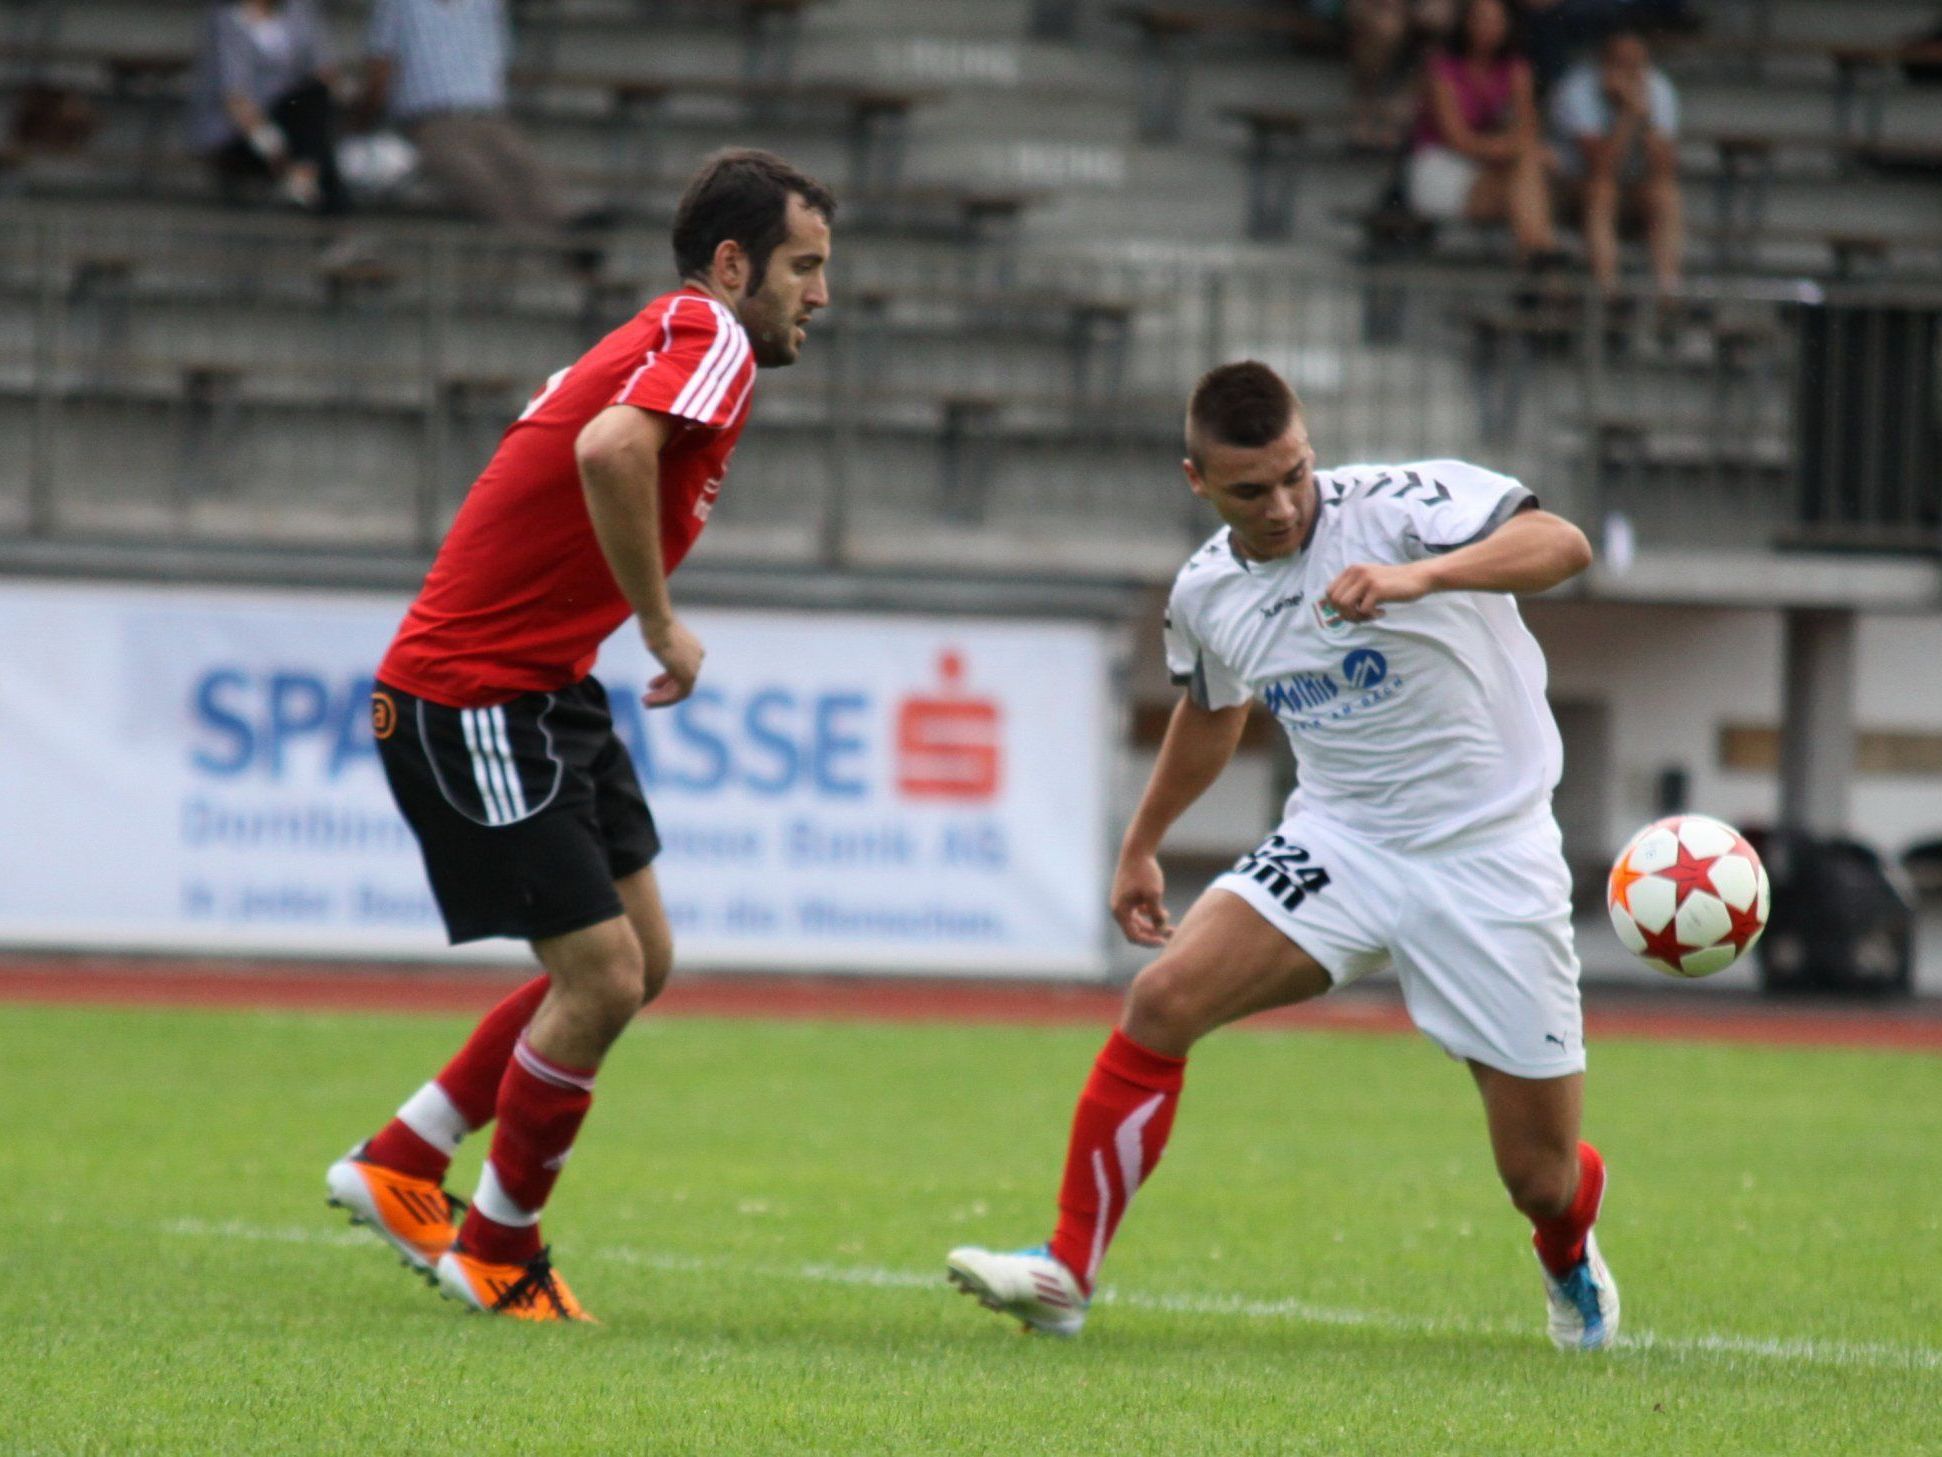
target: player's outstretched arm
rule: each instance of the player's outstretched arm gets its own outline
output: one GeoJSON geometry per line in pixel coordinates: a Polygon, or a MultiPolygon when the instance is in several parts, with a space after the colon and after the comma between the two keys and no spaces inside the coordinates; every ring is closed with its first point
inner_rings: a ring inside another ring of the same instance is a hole
{"type": "Polygon", "coordinates": [[[1438,556],[1405,564],[1356,564],[1344,570],[1330,586],[1325,599],[1349,621],[1364,621],[1381,617],[1384,603],[1410,602],[1436,591],[1540,593],[1584,571],[1592,562],[1592,548],[1580,528],[1548,512],[1529,508],[1514,516],[1482,540],[1438,556]]]}
{"type": "Polygon", "coordinates": [[[1142,799],[1123,840],[1111,895],[1111,910],[1124,935],[1137,945],[1163,946],[1173,931],[1163,903],[1164,881],[1156,855],[1165,833],[1180,815],[1210,787],[1234,755],[1245,727],[1250,705],[1205,710],[1184,695],[1176,706],[1142,799]]]}
{"type": "Polygon", "coordinates": [[[665,670],[651,681],[642,703],[651,708],[676,703],[692,692],[705,653],[702,644],[674,615],[664,566],[659,519],[659,458],[673,428],[669,418],[657,413],[625,405],[605,408],[584,427],[576,441],[576,457],[593,529],[616,581],[632,607],[648,648],[665,670]]]}

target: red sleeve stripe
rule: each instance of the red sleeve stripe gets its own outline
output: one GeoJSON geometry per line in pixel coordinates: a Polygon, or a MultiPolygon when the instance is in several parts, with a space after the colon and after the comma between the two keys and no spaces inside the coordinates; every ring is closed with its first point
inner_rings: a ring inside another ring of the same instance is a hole
{"type": "Polygon", "coordinates": [[[705,422],[712,422],[728,390],[737,377],[750,352],[748,337],[737,321],[717,304],[714,308],[716,328],[715,338],[700,366],[670,407],[670,413],[705,422]]]}

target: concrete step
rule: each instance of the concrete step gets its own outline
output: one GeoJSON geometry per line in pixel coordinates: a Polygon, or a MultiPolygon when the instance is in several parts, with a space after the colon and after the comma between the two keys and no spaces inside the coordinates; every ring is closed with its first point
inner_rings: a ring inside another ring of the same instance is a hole
{"type": "Polygon", "coordinates": [[[838,37],[855,39],[907,33],[919,29],[941,36],[995,40],[1024,40],[1027,35],[1031,0],[954,0],[947,4],[913,4],[908,0],[834,0],[828,4],[813,7],[806,16],[806,32],[818,41],[838,37]]]}

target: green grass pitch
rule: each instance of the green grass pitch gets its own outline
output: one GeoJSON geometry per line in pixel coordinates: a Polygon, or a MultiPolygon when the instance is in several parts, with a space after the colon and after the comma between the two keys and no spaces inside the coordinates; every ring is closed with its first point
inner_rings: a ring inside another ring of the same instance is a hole
{"type": "MultiPolygon", "coordinates": [[[[468,1315],[431,1293],[322,1202],[322,1168],[434,1069],[466,1029],[453,1018],[0,1008],[0,1217],[9,1258],[0,1290],[0,1452],[717,1453],[1932,1453],[1942,1449],[1942,1059],[1918,1055],[1615,1042],[1594,1046],[1587,1132],[1606,1150],[1613,1176],[1601,1235],[1624,1292],[1627,1343],[1603,1356],[1563,1357],[1547,1344],[1527,1232],[1495,1186],[1468,1077],[1418,1038],[1230,1031],[1197,1051],[1171,1149],[1122,1231],[1087,1333],[1072,1343],[1023,1336],[943,1283],[943,1253],[956,1242],[1027,1243],[1044,1235],[1072,1098],[1104,1031],[650,1019],[621,1043],[547,1223],[556,1258],[604,1326],[547,1329],[468,1315]]],[[[457,1189],[469,1193],[481,1147],[462,1150],[457,1189]]]]}

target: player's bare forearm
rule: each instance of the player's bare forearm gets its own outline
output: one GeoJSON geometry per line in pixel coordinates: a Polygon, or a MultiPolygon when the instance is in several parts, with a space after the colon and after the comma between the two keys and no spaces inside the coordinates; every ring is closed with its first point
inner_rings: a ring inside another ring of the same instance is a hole
{"type": "Polygon", "coordinates": [[[1345,569],[1328,588],[1325,599],[1350,621],[1368,621],[1383,616],[1383,604],[1415,601],[1433,592],[1452,591],[1531,593],[1546,591],[1584,570],[1593,560],[1589,543],[1577,526],[1547,512],[1531,509],[1519,513],[1480,541],[1436,557],[1405,564],[1356,564],[1345,569]]]}
{"type": "Polygon", "coordinates": [[[1582,530],[1562,518],[1540,510],[1526,510],[1511,518],[1482,540],[1418,564],[1424,571],[1431,591],[1468,591],[1528,593],[1543,592],[1584,571],[1594,560],[1591,547],[1582,530]]]}
{"type": "Polygon", "coordinates": [[[576,440],[576,455],[591,525],[614,578],[636,615],[646,646],[666,671],[651,681],[643,701],[652,708],[677,702],[691,693],[704,653],[701,643],[676,619],[668,587],[660,533],[659,459],[672,428],[664,416],[627,406],[612,406],[592,419],[576,440]]]}
{"type": "Polygon", "coordinates": [[[1164,879],[1155,853],[1169,826],[1212,784],[1234,753],[1247,720],[1247,705],[1217,710],[1202,709],[1185,697],[1177,704],[1141,802],[1125,835],[1110,895],[1111,912],[1122,931],[1133,944],[1156,948],[1167,944],[1173,929],[1164,901],[1164,879]]]}
{"type": "Polygon", "coordinates": [[[1176,705],[1143,796],[1122,842],[1122,856],[1154,854],[1168,829],[1214,782],[1237,750],[1249,711],[1248,705],[1219,709],[1203,709],[1184,695],[1176,705]]]}
{"type": "Polygon", "coordinates": [[[592,527],[617,583],[645,629],[664,624],[674,616],[663,564],[659,516],[659,454],[667,433],[653,424],[659,418],[630,407],[612,407],[589,422],[576,442],[576,455],[592,527]]]}

